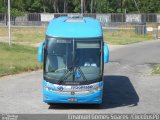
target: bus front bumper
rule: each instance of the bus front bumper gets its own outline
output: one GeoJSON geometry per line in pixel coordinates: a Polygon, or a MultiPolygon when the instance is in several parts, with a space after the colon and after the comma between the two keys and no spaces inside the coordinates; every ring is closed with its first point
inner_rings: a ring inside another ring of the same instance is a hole
{"type": "Polygon", "coordinates": [[[66,103],[81,104],[101,104],[102,102],[102,90],[98,90],[94,92],[89,94],[79,95],[72,95],[58,94],[52,91],[53,92],[43,89],[43,101],[46,103],[66,103]]]}

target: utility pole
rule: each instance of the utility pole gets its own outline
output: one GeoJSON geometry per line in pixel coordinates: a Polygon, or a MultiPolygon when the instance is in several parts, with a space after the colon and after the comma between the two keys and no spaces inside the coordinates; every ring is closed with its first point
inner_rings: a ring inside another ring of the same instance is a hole
{"type": "Polygon", "coordinates": [[[11,46],[11,31],[10,18],[10,0],[8,0],[8,38],[9,46],[11,46]]]}

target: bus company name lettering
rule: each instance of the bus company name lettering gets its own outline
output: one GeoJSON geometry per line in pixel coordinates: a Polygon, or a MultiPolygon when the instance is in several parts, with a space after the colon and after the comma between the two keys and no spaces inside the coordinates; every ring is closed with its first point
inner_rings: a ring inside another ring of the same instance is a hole
{"type": "Polygon", "coordinates": [[[71,86],[71,89],[74,90],[86,90],[94,88],[93,87],[93,85],[87,85],[83,86],[71,86]]]}

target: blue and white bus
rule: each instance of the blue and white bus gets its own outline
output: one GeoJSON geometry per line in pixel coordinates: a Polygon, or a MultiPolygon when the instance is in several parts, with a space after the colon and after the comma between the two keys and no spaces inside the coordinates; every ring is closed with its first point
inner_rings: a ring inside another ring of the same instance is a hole
{"type": "Polygon", "coordinates": [[[73,103],[98,104],[102,103],[103,83],[103,75],[104,63],[108,62],[109,55],[109,51],[107,45],[103,40],[103,33],[102,28],[99,21],[95,19],[87,17],[60,17],[50,21],[48,27],[46,31],[46,37],[39,47],[38,52],[38,61],[43,63],[43,101],[46,103],[73,103]]]}

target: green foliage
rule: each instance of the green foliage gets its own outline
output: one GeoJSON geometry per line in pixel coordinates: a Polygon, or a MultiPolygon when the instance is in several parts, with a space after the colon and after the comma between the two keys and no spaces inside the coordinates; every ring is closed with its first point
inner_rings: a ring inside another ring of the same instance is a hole
{"type": "Polygon", "coordinates": [[[147,13],[151,12],[149,13],[157,12],[158,12],[158,11],[160,7],[159,8],[160,4],[160,0],[141,0],[140,5],[140,11],[143,13],[147,13]]]}
{"type": "Polygon", "coordinates": [[[109,44],[119,45],[123,45],[135,43],[144,41],[148,41],[152,39],[153,39],[152,35],[146,34],[148,35],[140,35],[136,34],[134,30],[125,30],[127,31],[123,30],[111,31],[109,32],[105,30],[104,31],[104,35],[103,33],[104,37],[104,40],[109,44]]]}
{"type": "Polygon", "coordinates": [[[24,14],[25,13],[17,9],[13,8],[12,10],[11,8],[11,16],[16,16],[14,17],[19,16],[23,16],[24,14]]]}
{"type": "Polygon", "coordinates": [[[28,9],[32,12],[41,12],[42,10],[42,5],[41,0],[34,0],[34,2],[32,3],[30,8],[28,9]]]}
{"type": "Polygon", "coordinates": [[[73,0],[73,5],[75,6],[74,11],[75,12],[81,12],[81,10],[80,1],[78,0],[73,0]]]}
{"type": "Polygon", "coordinates": [[[3,13],[5,11],[4,8],[5,7],[0,7],[0,13],[3,13]]]}
{"type": "MultiPolygon", "coordinates": [[[[84,0],[84,12],[87,13],[93,12],[98,13],[138,13],[138,9],[139,9],[141,13],[160,13],[160,9],[159,4],[160,6],[160,0],[119,0],[84,0]]],[[[77,12],[81,12],[81,0],[11,0],[11,7],[13,10],[13,14],[19,15],[21,13],[18,11],[29,12],[50,12],[54,13],[59,12],[70,12],[68,13],[77,12]]],[[[5,8],[6,5],[7,7],[7,0],[5,0],[6,2],[4,3],[4,0],[0,0],[0,12],[4,12],[5,8]]]]}
{"type": "Polygon", "coordinates": [[[160,64],[153,66],[152,73],[153,74],[155,74],[160,75],[160,64]]]}
{"type": "Polygon", "coordinates": [[[42,67],[37,61],[37,49],[35,48],[30,47],[26,46],[12,44],[11,48],[10,46],[9,48],[8,44],[4,43],[0,43],[0,57],[1,55],[0,64],[0,77],[6,75],[13,74],[25,71],[31,71],[39,69],[42,67]]]}
{"type": "Polygon", "coordinates": [[[3,0],[0,0],[0,13],[4,12],[4,5],[2,1],[3,0]]]}
{"type": "Polygon", "coordinates": [[[105,0],[101,0],[101,2],[98,2],[96,6],[96,12],[99,13],[103,13],[108,12],[108,6],[109,6],[107,1],[105,0]]]}

